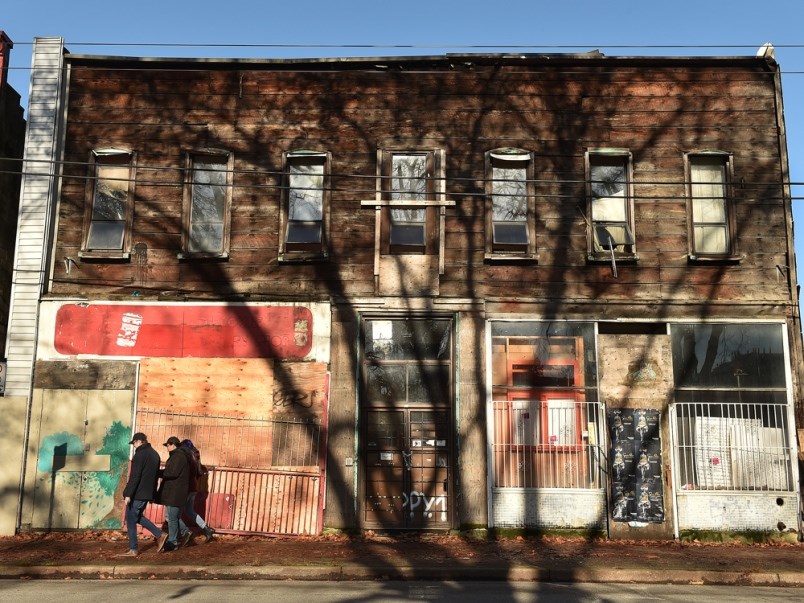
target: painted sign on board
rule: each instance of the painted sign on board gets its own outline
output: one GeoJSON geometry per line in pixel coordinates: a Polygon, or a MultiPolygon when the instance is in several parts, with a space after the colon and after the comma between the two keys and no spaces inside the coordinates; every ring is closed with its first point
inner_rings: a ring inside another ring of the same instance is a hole
{"type": "Polygon", "coordinates": [[[309,308],[293,306],[150,305],[68,304],[59,308],[56,315],[54,340],[55,350],[64,355],[88,355],[145,357],[252,358],[303,359],[312,349],[313,320],[309,308]]]}

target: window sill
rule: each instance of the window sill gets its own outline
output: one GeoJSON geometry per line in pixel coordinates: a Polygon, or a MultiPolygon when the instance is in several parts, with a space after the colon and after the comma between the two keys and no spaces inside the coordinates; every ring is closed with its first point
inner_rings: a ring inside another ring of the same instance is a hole
{"type": "Polygon", "coordinates": [[[287,251],[289,252],[280,253],[278,257],[278,263],[283,264],[315,263],[326,262],[330,260],[328,252],[315,252],[303,251],[297,252],[287,251]]]}
{"type": "Polygon", "coordinates": [[[537,444],[533,445],[509,444],[508,450],[512,452],[528,453],[537,452],[543,453],[558,452],[583,452],[584,446],[580,444],[570,445],[537,444]]]}
{"type": "Polygon", "coordinates": [[[426,249],[420,248],[393,248],[388,250],[381,253],[382,256],[420,256],[437,255],[434,253],[428,253],[426,249]]]}
{"type": "Polygon", "coordinates": [[[93,262],[126,262],[130,260],[130,252],[110,251],[79,251],[78,256],[82,261],[93,262]]]}
{"type": "Polygon", "coordinates": [[[538,264],[538,255],[532,254],[495,252],[497,253],[486,253],[484,257],[484,262],[490,264],[502,264],[515,263],[519,264],[523,263],[528,264],[538,264]]]}
{"type": "Polygon", "coordinates": [[[228,253],[213,254],[180,252],[176,255],[179,260],[190,261],[202,260],[209,261],[228,261],[229,257],[228,253]]]}
{"type": "MultiPolygon", "coordinates": [[[[612,260],[612,255],[603,253],[601,254],[591,254],[587,256],[587,263],[592,264],[611,264],[612,260]]],[[[639,256],[630,254],[622,255],[615,254],[614,259],[617,264],[628,265],[636,265],[639,261],[639,256]]]]}
{"type": "Polygon", "coordinates": [[[746,257],[742,255],[724,255],[718,256],[714,255],[708,256],[698,256],[690,254],[688,257],[688,264],[695,265],[733,265],[738,264],[746,257]]]}

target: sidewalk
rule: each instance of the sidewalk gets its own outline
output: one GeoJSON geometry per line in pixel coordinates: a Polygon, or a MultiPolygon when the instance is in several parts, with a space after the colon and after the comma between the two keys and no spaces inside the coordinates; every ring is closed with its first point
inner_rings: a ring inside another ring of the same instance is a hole
{"type": "Polygon", "coordinates": [[[612,582],[739,585],[804,587],[804,544],[750,545],[588,540],[553,538],[512,538],[482,539],[477,537],[429,534],[393,536],[368,535],[352,537],[340,534],[298,538],[219,535],[208,545],[198,536],[197,543],[174,552],[158,554],[153,539],[141,540],[139,558],[116,557],[127,549],[126,537],[120,532],[95,533],[27,534],[0,539],[0,578],[169,579],[364,580],[529,580],[557,582],[612,582]]]}

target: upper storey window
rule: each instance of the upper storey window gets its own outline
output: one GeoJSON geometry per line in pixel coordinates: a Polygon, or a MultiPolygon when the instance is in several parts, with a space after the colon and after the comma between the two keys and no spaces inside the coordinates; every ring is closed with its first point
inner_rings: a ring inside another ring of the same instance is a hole
{"type": "Polygon", "coordinates": [[[410,152],[383,151],[382,156],[382,174],[383,196],[390,202],[387,206],[383,222],[383,253],[411,253],[428,254],[436,252],[436,212],[433,204],[435,197],[435,175],[437,155],[435,151],[410,152]]]}
{"type": "Polygon", "coordinates": [[[281,217],[282,238],[280,245],[280,252],[284,259],[315,257],[325,255],[327,232],[327,221],[329,198],[327,181],[329,172],[330,154],[310,151],[295,151],[284,155],[284,171],[286,182],[284,189],[285,198],[282,204],[281,217]]]}
{"type": "Polygon", "coordinates": [[[731,180],[731,157],[724,153],[691,153],[686,155],[687,180],[688,184],[688,212],[690,228],[690,255],[692,259],[712,258],[717,259],[731,256],[734,252],[730,203],[729,198],[729,184],[731,180]]]}
{"type": "Polygon", "coordinates": [[[88,182],[82,257],[123,257],[130,249],[131,230],[133,221],[133,206],[134,184],[132,175],[135,161],[134,152],[116,149],[101,149],[93,151],[90,160],[91,177],[88,182]]]}
{"type": "Polygon", "coordinates": [[[487,258],[502,257],[530,257],[535,253],[534,232],[534,219],[533,168],[532,155],[527,151],[506,148],[491,151],[486,154],[486,254],[487,258]]]}
{"type": "Polygon", "coordinates": [[[183,255],[191,257],[225,257],[229,252],[229,232],[232,185],[233,155],[226,152],[205,152],[191,152],[187,154],[187,176],[185,182],[184,207],[183,255]]]}
{"type": "Polygon", "coordinates": [[[612,255],[631,256],[635,255],[631,156],[629,152],[618,150],[588,151],[586,158],[588,208],[590,219],[590,252],[592,256],[606,259],[612,255]]]}

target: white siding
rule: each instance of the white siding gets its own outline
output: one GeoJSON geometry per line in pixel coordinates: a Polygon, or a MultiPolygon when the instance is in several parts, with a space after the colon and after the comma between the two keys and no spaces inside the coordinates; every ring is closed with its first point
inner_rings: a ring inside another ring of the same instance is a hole
{"type": "Polygon", "coordinates": [[[63,40],[59,38],[36,38],[33,51],[28,121],[24,155],[24,173],[22,181],[7,346],[8,361],[5,396],[29,396],[37,335],[37,307],[45,283],[50,229],[55,202],[54,198],[59,125],[58,120],[62,92],[63,70],[63,40]]]}

